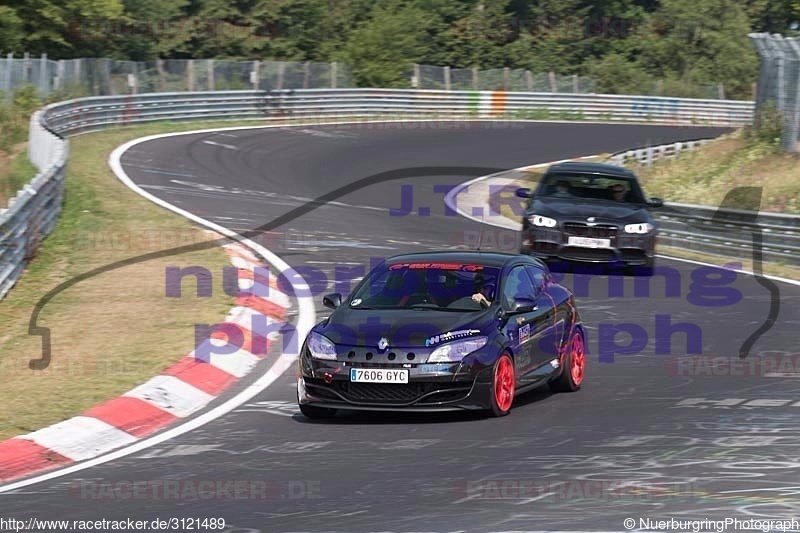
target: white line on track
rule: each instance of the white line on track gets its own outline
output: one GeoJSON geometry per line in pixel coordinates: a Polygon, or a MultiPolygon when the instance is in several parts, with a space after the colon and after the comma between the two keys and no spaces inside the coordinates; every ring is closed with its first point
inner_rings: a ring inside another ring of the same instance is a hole
{"type": "MultiPolygon", "coordinates": [[[[37,483],[54,479],[112,461],[151,447],[205,425],[230,412],[265,390],[295,362],[297,354],[283,353],[267,372],[250,385],[233,397],[216,407],[180,425],[107,454],[60,469],[0,487],[0,493],[5,493],[37,483]]],[[[229,230],[161,200],[137,186],[127,175],[121,165],[121,156],[130,148],[140,143],[174,135],[166,134],[145,137],[128,142],[115,149],[109,157],[109,163],[118,178],[133,191],[155,203],[171,211],[221,234],[240,242],[268,261],[277,271],[289,273],[290,279],[298,279],[297,274],[285,261],[264,247],[229,230]]],[[[316,313],[312,300],[307,297],[298,297],[299,314],[294,333],[297,337],[293,345],[299,346],[316,320],[316,313]]],[[[298,292],[311,292],[307,286],[297,285],[298,292]]]]}
{"type": "MultiPolygon", "coordinates": [[[[118,459],[151,447],[205,425],[232,411],[265,390],[296,361],[297,354],[283,354],[273,366],[255,382],[226,402],[180,425],[122,449],[57,470],[9,484],[0,486],[0,494],[45,481],[57,478],[118,459]]],[[[157,198],[134,183],[125,172],[121,164],[121,157],[129,149],[141,143],[175,136],[213,133],[222,136],[236,137],[229,131],[317,126],[409,122],[408,118],[396,120],[356,120],[348,122],[334,121],[287,125],[240,126],[223,128],[213,128],[183,132],[175,132],[148,136],[133,140],[116,148],[109,157],[109,164],[119,179],[136,193],[177,214],[238,241],[255,251],[281,272],[287,271],[294,272],[280,257],[253,241],[241,238],[237,233],[195,215],[157,198]]],[[[303,339],[316,320],[314,303],[307,298],[298,298],[299,309],[295,335],[303,339]]],[[[519,120],[515,123],[532,123],[603,124],[607,122],[583,121],[555,121],[519,120]]],[[[491,177],[483,176],[471,180],[451,190],[451,194],[472,183],[491,177]]],[[[707,266],[716,266],[696,261],[664,256],[669,259],[707,266]]],[[[800,282],[771,276],[763,277],[800,286],[800,282]]],[[[498,224],[493,224],[459,211],[462,216],[482,223],[505,227],[498,224]]],[[[463,120],[465,122],[496,122],[495,118],[463,120]]],[[[237,147],[205,140],[207,144],[218,145],[233,149],[237,147]]],[[[413,122],[438,122],[440,119],[418,119],[413,122]]],[[[633,122],[628,125],[652,125],[645,122],[633,122]]],[[[533,168],[544,165],[532,165],[524,168],[533,168]]],[[[754,274],[747,271],[736,271],[746,274],[754,274]]]]}

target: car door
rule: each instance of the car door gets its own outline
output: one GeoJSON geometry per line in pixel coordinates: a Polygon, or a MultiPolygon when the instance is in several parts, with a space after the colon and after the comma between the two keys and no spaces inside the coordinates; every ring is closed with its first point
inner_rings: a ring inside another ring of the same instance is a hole
{"type": "Polygon", "coordinates": [[[537,293],[532,277],[526,272],[526,267],[520,265],[512,268],[506,277],[502,291],[502,300],[501,305],[506,312],[511,312],[516,300],[522,297],[538,303],[531,311],[510,315],[506,324],[506,335],[513,340],[513,347],[515,355],[515,370],[521,386],[535,378],[529,373],[542,364],[542,355],[536,348],[541,332],[545,329],[543,324],[548,320],[542,313],[547,313],[550,306],[548,301],[544,308],[537,298],[537,293]]]}
{"type": "Polygon", "coordinates": [[[535,299],[538,310],[536,322],[536,330],[531,332],[536,341],[532,348],[533,352],[532,357],[536,367],[546,364],[558,357],[558,348],[560,344],[561,329],[563,329],[563,317],[558,318],[559,308],[558,304],[548,290],[550,275],[543,269],[535,265],[528,265],[524,267],[532,282],[535,293],[535,299]]]}

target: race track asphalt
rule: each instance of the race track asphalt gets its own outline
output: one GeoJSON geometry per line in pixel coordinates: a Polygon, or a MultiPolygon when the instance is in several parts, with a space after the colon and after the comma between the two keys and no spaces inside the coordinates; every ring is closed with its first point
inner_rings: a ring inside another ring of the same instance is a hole
{"type": "MultiPolygon", "coordinates": [[[[155,447],[102,465],[0,495],[0,517],[81,520],[225,519],[226,531],[460,531],[625,530],[625,518],[675,519],[800,518],[800,375],[792,375],[789,363],[800,359],[796,345],[800,319],[800,286],[778,282],[779,301],[752,276],[661,258],[664,275],[648,278],[564,273],[562,282],[574,290],[589,333],[589,362],[584,388],[573,394],[534,392],[518,399],[510,416],[495,420],[472,414],[346,414],[327,422],[310,422],[296,411],[294,368],[255,399],[218,420],[155,447]],[[778,304],[780,314],[770,330],[756,341],[747,360],[737,358],[742,345],[778,304]],[[754,361],[781,364],[781,374],[762,375],[754,361]],[[213,487],[215,498],[192,498],[192,489],[213,487]]],[[[325,317],[320,295],[338,289],[345,293],[351,278],[377,258],[408,251],[471,246],[477,231],[484,230],[484,248],[509,248],[504,232],[444,211],[443,191],[478,175],[467,169],[502,169],[647,145],[720,135],[724,128],[563,123],[441,123],[325,125],[236,130],[176,136],[137,144],[122,156],[123,168],[140,187],[177,206],[236,231],[261,227],[319,197],[365,178],[397,169],[394,179],[351,190],[273,228],[260,241],[315,282],[318,318],[325,317]],[[401,204],[402,194],[412,194],[412,210],[401,204]]]]}

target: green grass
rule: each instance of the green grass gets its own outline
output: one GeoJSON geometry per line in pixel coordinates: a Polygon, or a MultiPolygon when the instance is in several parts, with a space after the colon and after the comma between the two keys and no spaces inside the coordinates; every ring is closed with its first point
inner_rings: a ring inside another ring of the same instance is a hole
{"type": "MultiPolygon", "coordinates": [[[[218,247],[137,263],[85,280],[59,294],[43,309],[37,324],[51,329],[53,350],[51,366],[42,371],[29,371],[28,360],[40,357],[42,338],[28,335],[28,323],[36,301],[60,283],[99,266],[174,246],[177,238],[179,243],[209,241],[217,237],[137,195],[120,183],[107,166],[108,153],[123,142],[146,135],[226,124],[216,123],[158,124],[80,136],[72,138],[64,206],[57,228],[44,242],[18,283],[0,303],[0,374],[4,386],[0,390],[0,439],[26,433],[70,417],[125,392],[163,370],[194,349],[194,324],[213,324],[223,320],[234,300],[222,291],[221,269],[231,264],[223,250],[218,247]],[[165,267],[203,266],[213,274],[213,297],[197,299],[187,278],[182,298],[165,298],[165,267]]],[[[33,176],[20,157],[19,176],[33,176]]]]}
{"type": "Polygon", "coordinates": [[[718,206],[727,198],[729,206],[744,209],[758,208],[762,211],[792,214],[800,214],[800,157],[796,154],[782,153],[774,141],[740,130],[715,140],[693,151],[685,152],[673,158],[660,161],[649,167],[633,164],[629,165],[638,175],[648,195],[661,197],[668,201],[703,205],[718,206]],[[762,193],[760,206],[753,206],[753,199],[735,194],[728,197],[728,193],[740,187],[761,187],[762,193]]]}

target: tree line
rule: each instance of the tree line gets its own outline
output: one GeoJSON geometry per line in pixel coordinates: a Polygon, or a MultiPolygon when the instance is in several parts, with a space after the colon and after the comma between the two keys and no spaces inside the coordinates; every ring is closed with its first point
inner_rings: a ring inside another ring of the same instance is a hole
{"type": "Polygon", "coordinates": [[[682,97],[694,85],[724,84],[728,98],[750,98],[759,63],[755,49],[747,36],[748,32],[796,33],[800,19],[800,0],[285,0],[0,0],[0,53],[46,53],[50,58],[103,57],[134,60],[206,58],[341,62],[350,65],[358,86],[407,87],[412,63],[468,68],[511,68],[595,77],[600,92],[619,93],[639,92],[658,80],[666,93],[682,97]]]}

